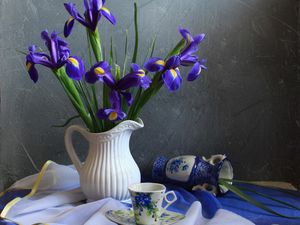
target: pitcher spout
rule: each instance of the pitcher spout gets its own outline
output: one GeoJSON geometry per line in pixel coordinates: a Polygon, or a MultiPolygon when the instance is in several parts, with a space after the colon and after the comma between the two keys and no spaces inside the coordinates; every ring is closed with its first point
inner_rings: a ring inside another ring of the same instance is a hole
{"type": "Polygon", "coordinates": [[[110,132],[122,132],[126,130],[133,131],[140,129],[144,127],[144,125],[143,121],[139,118],[138,117],[135,121],[131,120],[126,120],[122,122],[115,127],[110,130],[110,132]]]}

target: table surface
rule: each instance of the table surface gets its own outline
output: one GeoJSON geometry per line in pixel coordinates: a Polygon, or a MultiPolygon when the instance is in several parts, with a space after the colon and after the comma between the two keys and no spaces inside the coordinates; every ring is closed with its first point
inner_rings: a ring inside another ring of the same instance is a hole
{"type": "MultiPolygon", "coordinates": [[[[200,201],[202,205],[202,214],[208,218],[213,216],[217,209],[223,208],[233,212],[248,219],[258,225],[269,225],[273,224],[284,225],[300,225],[300,220],[282,218],[268,213],[241,199],[230,191],[224,195],[217,198],[212,194],[200,191],[189,192],[182,188],[177,186],[167,186],[171,190],[175,190],[177,194],[181,196],[185,201],[178,204],[178,208],[175,203],[172,211],[177,211],[183,213],[187,210],[194,201],[200,201]]],[[[291,204],[300,208],[300,193],[292,184],[285,182],[263,181],[253,182],[255,184],[267,186],[273,188],[267,188],[249,184],[243,185],[256,191],[269,195],[282,201],[288,202],[291,204]],[[288,191],[290,193],[284,193],[282,190],[288,191]]],[[[300,217],[300,210],[295,210],[273,202],[260,196],[255,195],[252,193],[247,193],[247,194],[278,212],[287,215],[300,217]]],[[[3,203],[8,200],[3,197],[10,197],[7,195],[2,197],[0,203],[3,201],[2,208],[5,204],[3,203]]],[[[24,190],[25,193],[19,192],[20,195],[26,195],[29,190],[24,190]]],[[[14,198],[17,196],[10,196],[14,198]]]]}

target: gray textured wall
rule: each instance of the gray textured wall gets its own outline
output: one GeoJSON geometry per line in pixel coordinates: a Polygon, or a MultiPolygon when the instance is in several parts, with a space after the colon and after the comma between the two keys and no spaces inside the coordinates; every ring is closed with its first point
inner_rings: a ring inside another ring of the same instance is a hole
{"type": "MultiPolygon", "coordinates": [[[[202,78],[192,83],[185,82],[180,91],[171,94],[165,88],[145,107],[142,116],[146,127],[134,134],[131,143],[132,152],[144,174],[149,176],[151,164],[157,155],[163,153],[169,156],[184,154],[208,155],[218,153],[225,153],[231,158],[237,177],[245,179],[300,181],[299,176],[300,145],[299,62],[299,1],[292,0],[138,0],[140,11],[141,63],[152,35],[158,34],[158,46],[154,55],[163,56],[179,38],[177,31],[179,26],[187,27],[195,33],[207,32],[207,39],[202,45],[201,57],[208,57],[208,72],[204,73],[202,78]]],[[[45,28],[61,32],[67,14],[62,6],[63,0],[0,0],[0,40],[1,116],[0,190],[17,179],[35,172],[34,163],[38,168],[48,159],[61,163],[70,163],[64,148],[63,139],[64,130],[50,127],[54,124],[61,123],[65,118],[75,114],[64,93],[49,70],[40,67],[40,81],[35,85],[29,79],[24,67],[24,57],[14,50],[24,50],[31,43],[42,45],[38,34],[45,28]]],[[[117,17],[118,25],[113,27],[105,21],[101,21],[101,30],[106,44],[113,35],[118,50],[124,43],[123,35],[126,28],[133,30],[132,22],[133,0],[110,0],[107,5],[117,17]]],[[[86,44],[83,28],[77,25],[69,40],[74,53],[85,56],[84,51],[86,44]]],[[[79,144],[81,155],[85,155],[86,151],[83,144],[79,144]]],[[[122,60],[122,52],[118,52],[118,58],[122,60]]],[[[72,1],[81,6],[81,0],[72,1]]]]}

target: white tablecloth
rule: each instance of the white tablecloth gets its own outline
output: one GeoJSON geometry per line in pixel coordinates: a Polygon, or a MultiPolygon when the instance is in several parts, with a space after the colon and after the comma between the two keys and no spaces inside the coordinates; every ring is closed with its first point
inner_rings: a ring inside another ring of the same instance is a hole
{"type": "MultiPolygon", "coordinates": [[[[114,199],[108,198],[84,204],[85,197],[80,189],[79,178],[77,171],[71,166],[60,165],[53,162],[47,162],[44,166],[40,173],[25,178],[17,182],[10,188],[25,189],[32,189],[32,192],[26,197],[14,200],[7,205],[2,212],[1,216],[12,220],[24,225],[38,223],[48,224],[73,225],[109,225],[116,224],[105,218],[105,212],[112,209],[118,209],[127,208],[124,204],[114,199]]],[[[201,202],[194,202],[188,210],[184,219],[177,223],[177,225],[252,225],[253,223],[246,219],[229,211],[223,209],[219,209],[213,218],[208,220],[203,217],[201,211],[201,202]]]]}

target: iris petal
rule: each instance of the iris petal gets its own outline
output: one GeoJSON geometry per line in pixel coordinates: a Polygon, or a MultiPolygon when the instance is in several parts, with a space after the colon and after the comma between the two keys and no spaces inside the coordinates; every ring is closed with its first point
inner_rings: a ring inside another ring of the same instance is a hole
{"type": "Polygon", "coordinates": [[[121,99],[120,95],[117,91],[113,90],[111,90],[109,97],[111,105],[112,108],[114,109],[121,110],[121,99]]]}
{"type": "Polygon", "coordinates": [[[126,113],[122,111],[118,113],[120,114],[118,115],[119,119],[120,120],[121,120],[125,119],[127,115],[126,114],[126,113]]]}
{"type": "Polygon", "coordinates": [[[180,28],[179,31],[183,38],[189,43],[194,40],[193,39],[193,38],[191,34],[188,30],[184,28],[180,28]]]}
{"type": "Polygon", "coordinates": [[[114,25],[116,24],[116,20],[115,18],[109,10],[110,9],[105,8],[107,7],[102,7],[100,10],[101,14],[105,17],[114,25]]]}
{"type": "Polygon", "coordinates": [[[89,10],[90,8],[90,4],[89,0],[84,0],[83,3],[84,1],[84,6],[86,10],[89,10]]]}
{"type": "Polygon", "coordinates": [[[36,45],[32,45],[28,47],[28,51],[31,52],[35,52],[36,50],[36,45]]]}
{"type": "Polygon", "coordinates": [[[98,118],[101,119],[106,119],[104,120],[108,119],[108,115],[112,112],[113,112],[113,109],[100,109],[97,113],[98,118]]]}
{"type": "Polygon", "coordinates": [[[72,17],[83,25],[88,27],[88,25],[85,20],[79,13],[77,9],[75,4],[73,3],[64,3],[64,6],[65,8],[72,17]]]}
{"type": "Polygon", "coordinates": [[[51,46],[50,48],[50,52],[52,63],[57,64],[59,58],[57,48],[58,44],[57,46],[57,42],[54,36],[54,38],[51,37],[50,46],[51,46]]]}
{"type": "Polygon", "coordinates": [[[152,81],[149,77],[145,75],[144,71],[140,69],[136,72],[133,72],[126,75],[121,79],[119,81],[117,85],[117,88],[120,90],[126,90],[133,87],[137,87],[139,86],[143,88],[143,89],[147,89],[150,85],[152,81]]]}
{"type": "MultiPolygon", "coordinates": [[[[204,65],[207,61],[207,59],[202,59],[198,62],[203,66],[204,66],[203,63],[204,65]]],[[[206,68],[206,67],[205,66],[205,68],[206,68]]]]}
{"type": "Polygon", "coordinates": [[[114,88],[116,82],[111,73],[106,73],[104,77],[103,78],[104,83],[108,85],[110,88],[114,88]]]}
{"type": "Polygon", "coordinates": [[[66,63],[66,72],[69,77],[75,80],[81,80],[83,75],[85,72],[84,64],[82,60],[75,56],[71,56],[73,57],[69,57],[66,63]]]}
{"type": "Polygon", "coordinates": [[[27,70],[31,79],[35,84],[38,80],[38,73],[33,63],[28,61],[26,63],[27,70]]]}
{"type": "Polygon", "coordinates": [[[54,68],[50,61],[50,60],[49,56],[43,53],[34,53],[32,52],[26,56],[26,59],[31,62],[35,64],[38,64],[43,65],[47,67],[52,69],[53,68],[54,68]]]}
{"type": "Polygon", "coordinates": [[[176,68],[177,69],[172,69],[168,70],[163,73],[162,78],[165,84],[170,91],[174,91],[178,89],[181,85],[182,81],[179,70],[176,68]]]}
{"type": "Polygon", "coordinates": [[[64,36],[67,37],[69,36],[73,28],[75,20],[73,17],[71,17],[65,22],[64,29],[64,36]]]}
{"type": "Polygon", "coordinates": [[[199,62],[197,62],[197,64],[196,62],[190,71],[187,76],[187,80],[189,81],[193,81],[200,75],[202,67],[201,69],[201,67],[199,62]]]}
{"type": "Polygon", "coordinates": [[[165,61],[163,59],[156,57],[152,58],[151,58],[144,64],[144,68],[150,72],[155,72],[162,71],[165,67],[165,61]]]}
{"type": "Polygon", "coordinates": [[[194,64],[198,61],[198,56],[194,55],[186,55],[185,57],[181,57],[181,65],[186,66],[190,66],[194,64]]]}
{"type": "Polygon", "coordinates": [[[95,10],[99,11],[102,7],[104,3],[103,4],[102,0],[91,0],[91,4],[94,10],[95,10]]]}
{"type": "Polygon", "coordinates": [[[138,72],[138,71],[142,69],[139,67],[140,66],[134,63],[132,63],[131,66],[134,72],[138,72]]]}
{"type": "Polygon", "coordinates": [[[89,83],[93,84],[97,81],[99,80],[98,76],[95,75],[92,71],[88,71],[85,75],[85,80],[89,83]]]}
{"type": "Polygon", "coordinates": [[[128,106],[132,105],[133,101],[133,97],[131,93],[127,92],[121,92],[121,93],[124,97],[128,105],[128,106]]]}
{"type": "Polygon", "coordinates": [[[203,33],[201,34],[197,35],[194,37],[194,41],[197,45],[198,44],[203,41],[206,35],[203,33]]]}
{"type": "Polygon", "coordinates": [[[191,55],[196,52],[198,51],[198,47],[197,43],[193,42],[192,42],[181,52],[180,56],[183,57],[185,57],[189,55],[191,55]]]}
{"type": "Polygon", "coordinates": [[[140,85],[144,90],[148,88],[149,88],[149,87],[152,82],[152,81],[149,77],[145,75],[145,76],[140,79],[140,85]]]}
{"type": "Polygon", "coordinates": [[[117,88],[121,90],[126,90],[132,87],[136,87],[139,86],[140,82],[140,80],[138,76],[137,76],[134,72],[126,75],[121,79],[120,79],[117,85],[117,88]]]}
{"type": "Polygon", "coordinates": [[[75,4],[73,3],[64,3],[64,6],[65,8],[68,12],[73,18],[77,19],[79,14],[75,4]]]}
{"type": "Polygon", "coordinates": [[[47,30],[45,30],[41,32],[41,37],[45,42],[46,47],[49,49],[51,48],[51,39],[50,38],[47,30]]]}
{"type": "Polygon", "coordinates": [[[176,56],[173,56],[167,60],[166,64],[166,68],[177,68],[180,64],[180,57],[178,55],[174,55],[176,56]]]}

